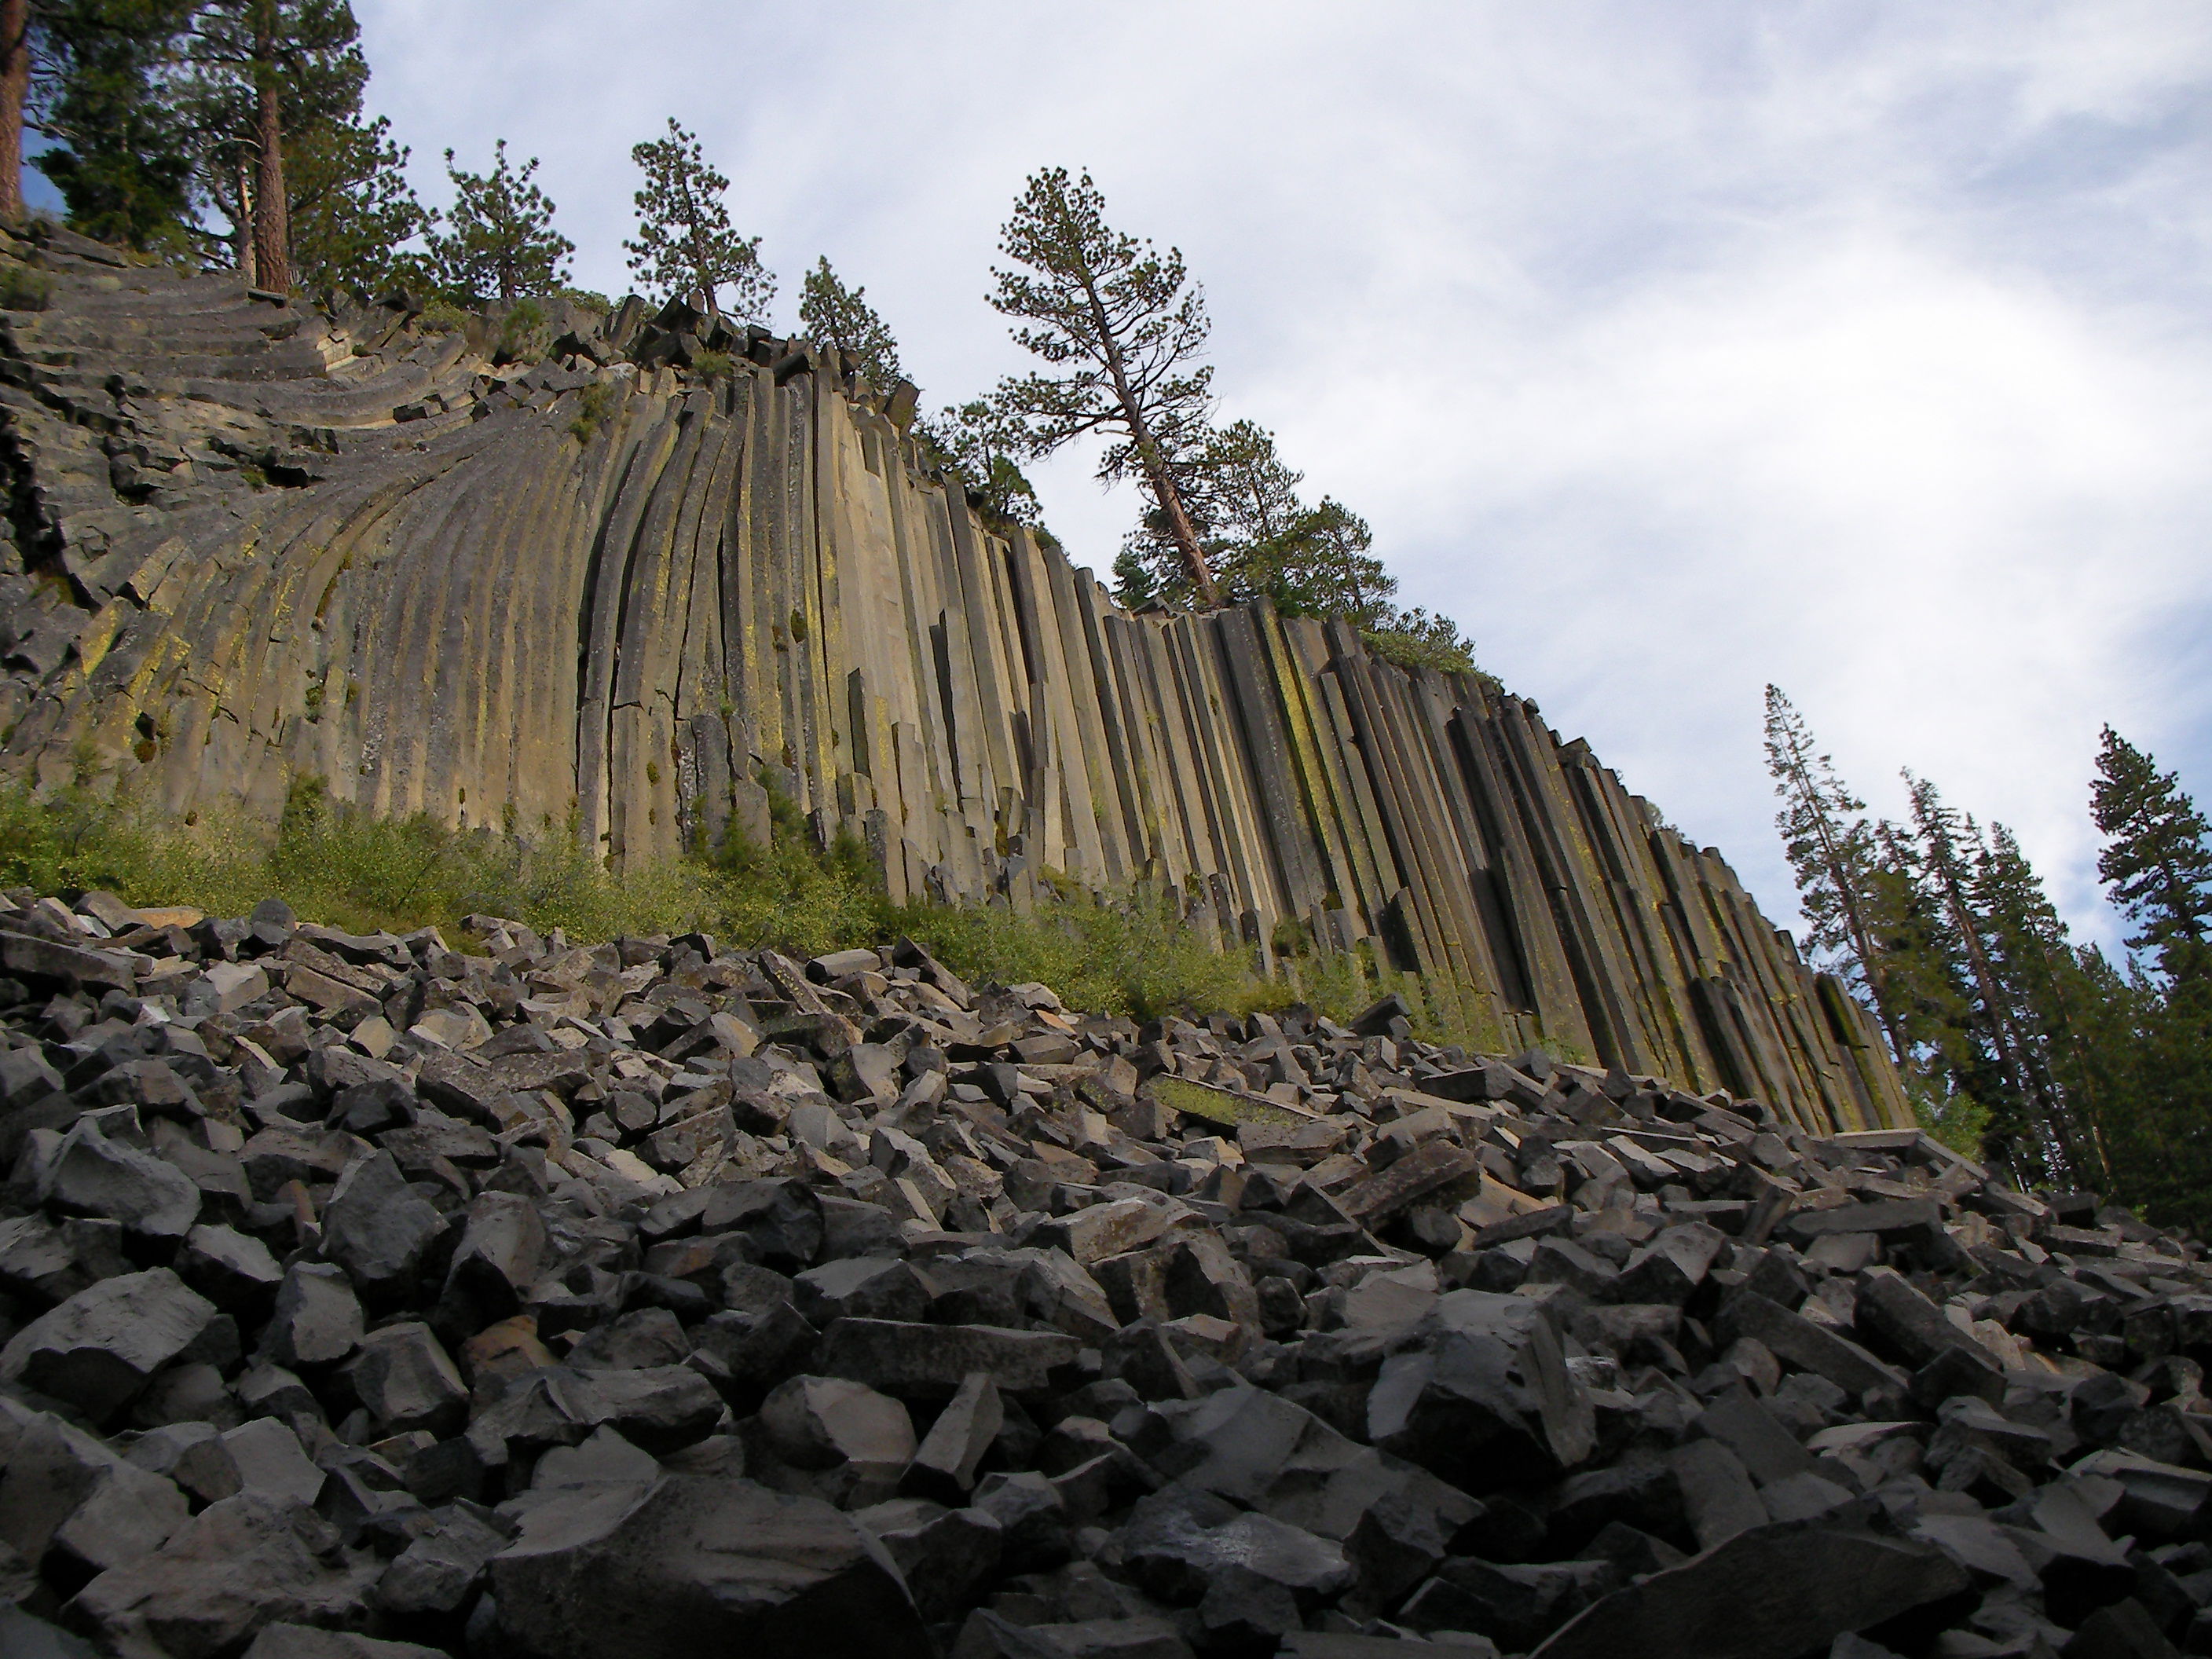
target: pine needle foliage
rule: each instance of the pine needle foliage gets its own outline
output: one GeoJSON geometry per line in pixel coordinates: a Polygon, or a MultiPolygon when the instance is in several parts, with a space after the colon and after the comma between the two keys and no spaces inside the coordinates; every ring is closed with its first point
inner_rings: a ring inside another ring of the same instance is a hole
{"type": "Polygon", "coordinates": [[[539,163],[534,156],[518,167],[509,161],[504,138],[495,141],[494,168],[482,174],[458,167],[453,149],[445,151],[446,168],[456,197],[444,219],[448,228],[428,234],[428,264],[434,281],[449,297],[464,303],[502,302],[553,293],[568,284],[574,243],[553,227],[556,204],[533,182],[539,163]]]}
{"type": "Polygon", "coordinates": [[[1000,250],[1011,265],[992,268],[995,284],[988,302],[1013,321],[1012,338],[1050,368],[1001,380],[992,401],[1022,455],[1039,459],[1081,438],[1097,434],[1108,441],[1097,471],[1103,483],[1136,478],[1165,520],[1188,581],[1201,604],[1211,608],[1220,598],[1180,489],[1176,470],[1203,439],[1211,401],[1211,368],[1198,362],[1211,329],[1201,287],[1188,275],[1181,253],[1112,228],[1106,222],[1103,196],[1087,172],[1072,180],[1066,168],[1054,167],[1032,174],[1001,233],[1000,250]]]}
{"type": "Polygon", "coordinates": [[[746,321],[764,322],[775,293],[775,282],[759,260],[760,236],[741,237],[734,230],[725,198],[731,181],[708,163],[698,138],[671,117],[665,137],[635,145],[631,157],[647,177],[634,199],[638,225],[636,240],[623,241],[629,268],[661,299],[702,295],[709,315],[723,315],[722,289],[731,290],[730,312],[746,321]]]}
{"type": "Polygon", "coordinates": [[[810,338],[842,351],[858,368],[864,379],[879,392],[888,392],[905,379],[895,338],[879,314],[866,302],[865,286],[847,287],[823,256],[820,256],[815,269],[803,279],[799,314],[802,326],[810,338]]]}

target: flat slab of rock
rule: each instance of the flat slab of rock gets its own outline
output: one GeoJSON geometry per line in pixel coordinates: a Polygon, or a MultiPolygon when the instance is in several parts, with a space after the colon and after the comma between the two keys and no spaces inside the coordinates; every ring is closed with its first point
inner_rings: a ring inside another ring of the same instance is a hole
{"type": "Polygon", "coordinates": [[[793,1654],[812,1659],[932,1659],[933,1647],[895,1565],[850,1518],[818,1499],[780,1494],[747,1480],[670,1474],[650,1485],[573,1488],[529,1510],[520,1537],[490,1561],[491,1586],[510,1652],[526,1659],[695,1659],[713,1653],[793,1654]]]}
{"type": "Polygon", "coordinates": [[[447,1659],[441,1650],[414,1644],[377,1639],[351,1632],[326,1630],[304,1626],[281,1623],[266,1626],[246,1650],[244,1659],[447,1659]]]}

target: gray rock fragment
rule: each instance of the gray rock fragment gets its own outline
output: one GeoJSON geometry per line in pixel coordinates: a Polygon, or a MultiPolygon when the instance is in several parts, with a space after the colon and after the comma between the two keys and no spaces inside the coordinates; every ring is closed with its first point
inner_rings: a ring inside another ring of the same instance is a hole
{"type": "Polygon", "coordinates": [[[211,1659],[237,1650],[269,1624],[289,1621],[339,1626],[364,1620],[367,1595],[379,1572],[373,1561],[356,1562],[339,1553],[337,1534],[311,1510],[250,1492],[209,1505],[156,1552],[98,1575],[70,1602],[64,1617],[112,1650],[130,1653],[166,1652],[179,1659],[211,1659]]]}
{"type": "Polygon", "coordinates": [[[40,1202],[61,1213],[110,1218],[151,1238],[179,1239],[191,1228],[202,1205],[199,1188],[185,1171],[159,1157],[109,1139],[88,1116],[71,1127],[46,1164],[38,1184],[40,1202]]]}
{"type": "Polygon", "coordinates": [[[0,1378],[20,1382],[72,1405],[97,1421],[107,1420],[140,1394],[159,1370],[185,1351],[205,1329],[217,1310],[165,1267],[100,1280],[28,1324],[0,1350],[0,1378]]]}
{"type": "Polygon", "coordinates": [[[931,1644],[894,1563],[853,1520],[817,1500],[773,1492],[750,1481],[665,1474],[649,1487],[574,1488],[529,1511],[517,1540],[489,1561],[501,1627],[513,1650],[531,1659],[601,1659],[615,1652],[641,1659],[690,1659],[711,1650],[805,1654],[818,1659],[931,1659],[931,1644]]]}
{"type": "Polygon", "coordinates": [[[286,1273],[264,1335],[261,1354],[280,1368],[295,1369],[336,1364],[351,1353],[363,1334],[363,1313],[344,1268],[331,1263],[295,1262],[286,1273]]]}
{"type": "Polygon", "coordinates": [[[468,1391],[450,1357],[428,1327],[418,1322],[404,1322],[380,1328],[363,1337],[346,1369],[356,1395],[382,1434],[398,1434],[420,1430],[441,1437],[458,1431],[467,1417],[468,1391]]]}

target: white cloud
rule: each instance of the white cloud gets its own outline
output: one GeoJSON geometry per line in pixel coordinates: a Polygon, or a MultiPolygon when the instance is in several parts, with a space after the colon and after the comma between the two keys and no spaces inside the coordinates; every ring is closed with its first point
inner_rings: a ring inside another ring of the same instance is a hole
{"type": "MultiPolygon", "coordinates": [[[[2212,13],[2186,3],[1659,5],[1639,0],[1559,3],[1137,3],[1085,10],[1011,3],[912,5],[357,0],[375,70],[371,102],[392,116],[432,196],[445,143],[480,165],[497,135],[543,161],[587,284],[619,289],[635,143],[673,113],[700,131],[794,304],[799,275],[820,252],[870,290],[933,397],[970,394],[1018,362],[982,294],[999,224],[1025,172],[1054,161],[1094,169],[1120,222],[1182,247],[1209,289],[1224,404],[1272,424],[1311,482],[1366,513],[1414,599],[1458,615],[1492,666],[1699,838],[1722,846],[1778,917],[1792,909],[1759,757],[1759,689],[1781,681],[1863,790],[1894,811],[1899,765],[1933,776],[1959,805],[2016,826],[2071,915],[2104,937],[2085,797],[2098,725],[2110,718],[2212,796],[2209,653],[2212,328],[2201,303],[2212,246],[2204,195],[2212,13]]],[[[1108,564],[1132,510],[1069,455],[1037,470],[1051,520],[1083,560],[1108,564]]]]}

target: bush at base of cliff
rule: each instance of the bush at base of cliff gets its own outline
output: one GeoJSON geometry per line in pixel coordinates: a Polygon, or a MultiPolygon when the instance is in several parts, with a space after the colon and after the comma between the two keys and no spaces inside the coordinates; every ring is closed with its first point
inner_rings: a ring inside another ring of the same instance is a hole
{"type": "Polygon", "coordinates": [[[582,847],[573,826],[532,841],[490,829],[456,830],[425,817],[379,818],[330,799],[319,779],[296,782],[276,831],[210,814],[177,818],[73,788],[40,798],[21,785],[0,788],[0,884],[52,892],[102,888],[136,905],[187,904],[219,915],[245,915],[262,897],[282,897],[301,917],[359,933],[437,926],[458,945],[463,915],[501,915],[580,942],[701,930],[740,947],[771,946],[804,957],[855,945],[881,945],[906,932],[975,982],[1046,982],[1075,1009],[1105,1013],[1233,1012],[1288,1003],[1290,988],[1257,977],[1248,955],[1219,953],[1154,900],[1139,894],[1100,899],[1075,892],[1023,915],[1000,905],[890,905],[860,844],[844,837],[825,853],[816,848],[795,809],[779,812],[769,847],[729,843],[712,854],[609,870],[582,847]]]}

